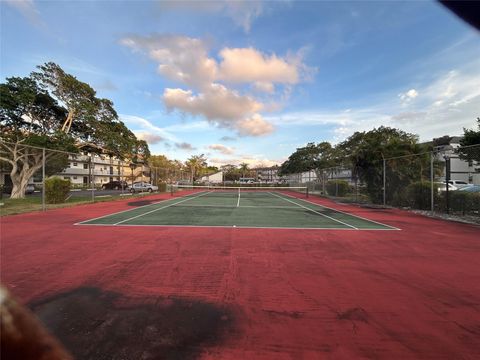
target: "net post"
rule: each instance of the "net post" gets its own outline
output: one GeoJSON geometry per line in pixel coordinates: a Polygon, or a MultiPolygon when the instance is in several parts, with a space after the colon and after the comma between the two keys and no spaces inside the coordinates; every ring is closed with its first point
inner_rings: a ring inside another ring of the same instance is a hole
{"type": "Polygon", "coordinates": [[[174,184],[170,184],[170,194],[173,198],[174,194],[174,184]]]}
{"type": "Polygon", "coordinates": [[[306,198],[309,198],[309,189],[307,185],[306,190],[306,198]]]}

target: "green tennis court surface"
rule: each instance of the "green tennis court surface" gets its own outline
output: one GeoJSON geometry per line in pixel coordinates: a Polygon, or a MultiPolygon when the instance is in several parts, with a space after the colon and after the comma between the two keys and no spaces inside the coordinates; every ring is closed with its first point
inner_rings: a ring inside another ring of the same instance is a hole
{"type": "Polygon", "coordinates": [[[175,196],[170,199],[85,221],[77,224],[81,225],[138,226],[192,226],[215,227],[267,228],[322,229],[377,230],[398,230],[397,228],[322,206],[309,201],[302,194],[298,195],[294,194],[290,191],[276,191],[264,190],[260,191],[246,190],[240,191],[236,189],[231,191],[225,190],[221,191],[206,189],[205,190],[190,192],[183,196],[175,196]]]}

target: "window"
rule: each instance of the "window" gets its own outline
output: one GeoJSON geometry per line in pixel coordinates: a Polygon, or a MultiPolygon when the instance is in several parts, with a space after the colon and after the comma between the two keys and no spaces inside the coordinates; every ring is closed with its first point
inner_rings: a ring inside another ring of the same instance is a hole
{"type": "Polygon", "coordinates": [[[69,180],[69,177],[67,176],[62,177],[65,179],[63,180],[69,180]]]}
{"type": "Polygon", "coordinates": [[[83,166],[84,169],[88,169],[88,164],[86,163],[84,163],[83,166]]]}
{"type": "Polygon", "coordinates": [[[70,168],[71,167],[71,163],[68,163],[67,166],[67,168],[70,168]]]}
{"type": "Polygon", "coordinates": [[[73,166],[77,166],[78,165],[76,161],[75,163],[74,161],[73,166]]]}
{"type": "Polygon", "coordinates": [[[77,178],[77,176],[74,176],[73,179],[76,180],[77,178]]]}

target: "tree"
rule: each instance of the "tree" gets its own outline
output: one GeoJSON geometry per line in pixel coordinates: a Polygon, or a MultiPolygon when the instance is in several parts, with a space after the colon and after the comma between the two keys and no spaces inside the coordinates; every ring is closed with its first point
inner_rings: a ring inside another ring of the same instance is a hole
{"type": "MultiPolygon", "coordinates": [[[[111,101],[107,99],[99,99],[95,97],[95,91],[87,84],[81,82],[71,75],[67,74],[56,64],[48,63],[39,67],[41,71],[24,78],[15,77],[7,78],[5,83],[0,85],[0,106],[1,154],[0,160],[8,164],[13,185],[11,198],[24,198],[25,188],[31,176],[42,167],[42,151],[27,145],[54,150],[77,152],[79,147],[91,144],[91,151],[104,153],[121,158],[145,161],[150,154],[147,143],[139,139],[120,121],[111,101]]],[[[45,159],[49,161],[50,169],[60,171],[59,167],[66,166],[65,156],[47,150],[45,159]],[[52,166],[55,155],[56,165],[52,166]]]]}
{"type": "Polygon", "coordinates": [[[248,174],[249,170],[249,165],[246,163],[242,163],[239,165],[239,169],[242,175],[242,178],[245,178],[246,174],[248,174]]]}
{"type": "Polygon", "coordinates": [[[313,143],[308,143],[305,147],[297,148],[295,152],[280,166],[280,174],[284,175],[314,170],[318,171],[335,165],[335,150],[329,142],[322,142],[317,144],[313,143]]]}
{"type": "Polygon", "coordinates": [[[53,95],[67,110],[67,115],[62,124],[61,130],[69,134],[75,119],[81,119],[81,122],[85,123],[94,116],[98,109],[101,105],[96,97],[95,90],[85,83],[78,80],[72,75],[65,73],[63,69],[58,65],[52,62],[49,62],[37,67],[40,71],[32,72],[31,76],[35,80],[45,89],[50,90],[53,95]]]}
{"type": "MultiPolygon", "coordinates": [[[[33,79],[13,77],[7,78],[6,83],[0,85],[0,108],[1,150],[0,161],[6,163],[9,171],[13,186],[11,196],[13,198],[22,198],[29,180],[42,166],[43,151],[39,147],[46,147],[50,149],[75,152],[74,140],[58,130],[61,120],[65,114],[65,110],[46,92],[41,90],[33,79]]],[[[65,156],[58,152],[49,151],[45,153],[46,160],[52,166],[48,167],[49,172],[58,171],[61,164],[66,165],[65,156]]]]}
{"type": "Polygon", "coordinates": [[[351,168],[353,178],[357,178],[366,185],[366,189],[372,201],[381,203],[383,199],[383,159],[394,158],[388,161],[387,172],[387,185],[391,191],[387,191],[387,202],[391,202],[400,197],[410,183],[415,180],[420,180],[428,176],[429,166],[429,156],[427,147],[419,144],[417,135],[412,134],[396,129],[383,126],[367,132],[356,132],[343,142],[337,145],[336,149],[339,154],[351,168]],[[414,156],[407,155],[422,154],[414,156]]]}
{"type": "Polygon", "coordinates": [[[191,173],[191,178],[192,182],[195,182],[201,175],[202,171],[207,165],[206,158],[203,153],[199,155],[194,155],[189,158],[186,162],[185,165],[190,169],[191,173]]]}
{"type": "Polygon", "coordinates": [[[224,175],[223,177],[225,181],[238,181],[241,175],[239,170],[236,165],[228,164],[226,165],[221,166],[221,170],[223,171],[224,175]]]}
{"type": "Polygon", "coordinates": [[[473,129],[468,129],[464,128],[464,135],[459,144],[463,147],[459,149],[459,156],[463,159],[469,161],[476,161],[480,162],[480,146],[473,146],[476,145],[480,145],[480,116],[477,120],[477,130],[473,129]]]}

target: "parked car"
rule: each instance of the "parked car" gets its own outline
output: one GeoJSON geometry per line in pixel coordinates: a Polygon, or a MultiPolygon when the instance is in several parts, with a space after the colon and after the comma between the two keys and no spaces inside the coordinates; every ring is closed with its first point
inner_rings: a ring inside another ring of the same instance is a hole
{"type": "MultiPolygon", "coordinates": [[[[470,184],[464,181],[458,180],[449,180],[449,184],[450,184],[458,188],[458,189],[469,186],[470,184]]],[[[449,189],[450,191],[450,188],[449,189]]]]}
{"type": "Polygon", "coordinates": [[[128,183],[124,181],[111,181],[102,185],[102,189],[105,190],[109,189],[110,190],[128,189],[128,183]]]}
{"type": "Polygon", "coordinates": [[[158,186],[156,186],[146,182],[135,182],[137,183],[133,183],[132,188],[131,186],[130,190],[132,193],[139,192],[144,192],[148,191],[149,192],[158,191],[158,186]]]}
{"type": "MultiPolygon", "coordinates": [[[[438,189],[439,192],[443,192],[446,191],[447,185],[445,182],[439,182],[441,183],[437,183],[438,189]]],[[[449,191],[453,191],[458,190],[458,187],[451,184],[448,184],[448,189],[449,191]]]]}
{"type": "MultiPolygon", "coordinates": [[[[14,187],[10,184],[6,185],[1,185],[1,191],[6,194],[11,194],[13,188],[14,187]]],[[[26,194],[33,194],[35,189],[34,185],[33,184],[29,184],[26,186],[25,193],[26,194]]]]}
{"type": "Polygon", "coordinates": [[[476,185],[470,184],[469,185],[459,189],[459,191],[465,192],[476,193],[480,193],[480,185],[476,185]]]}

